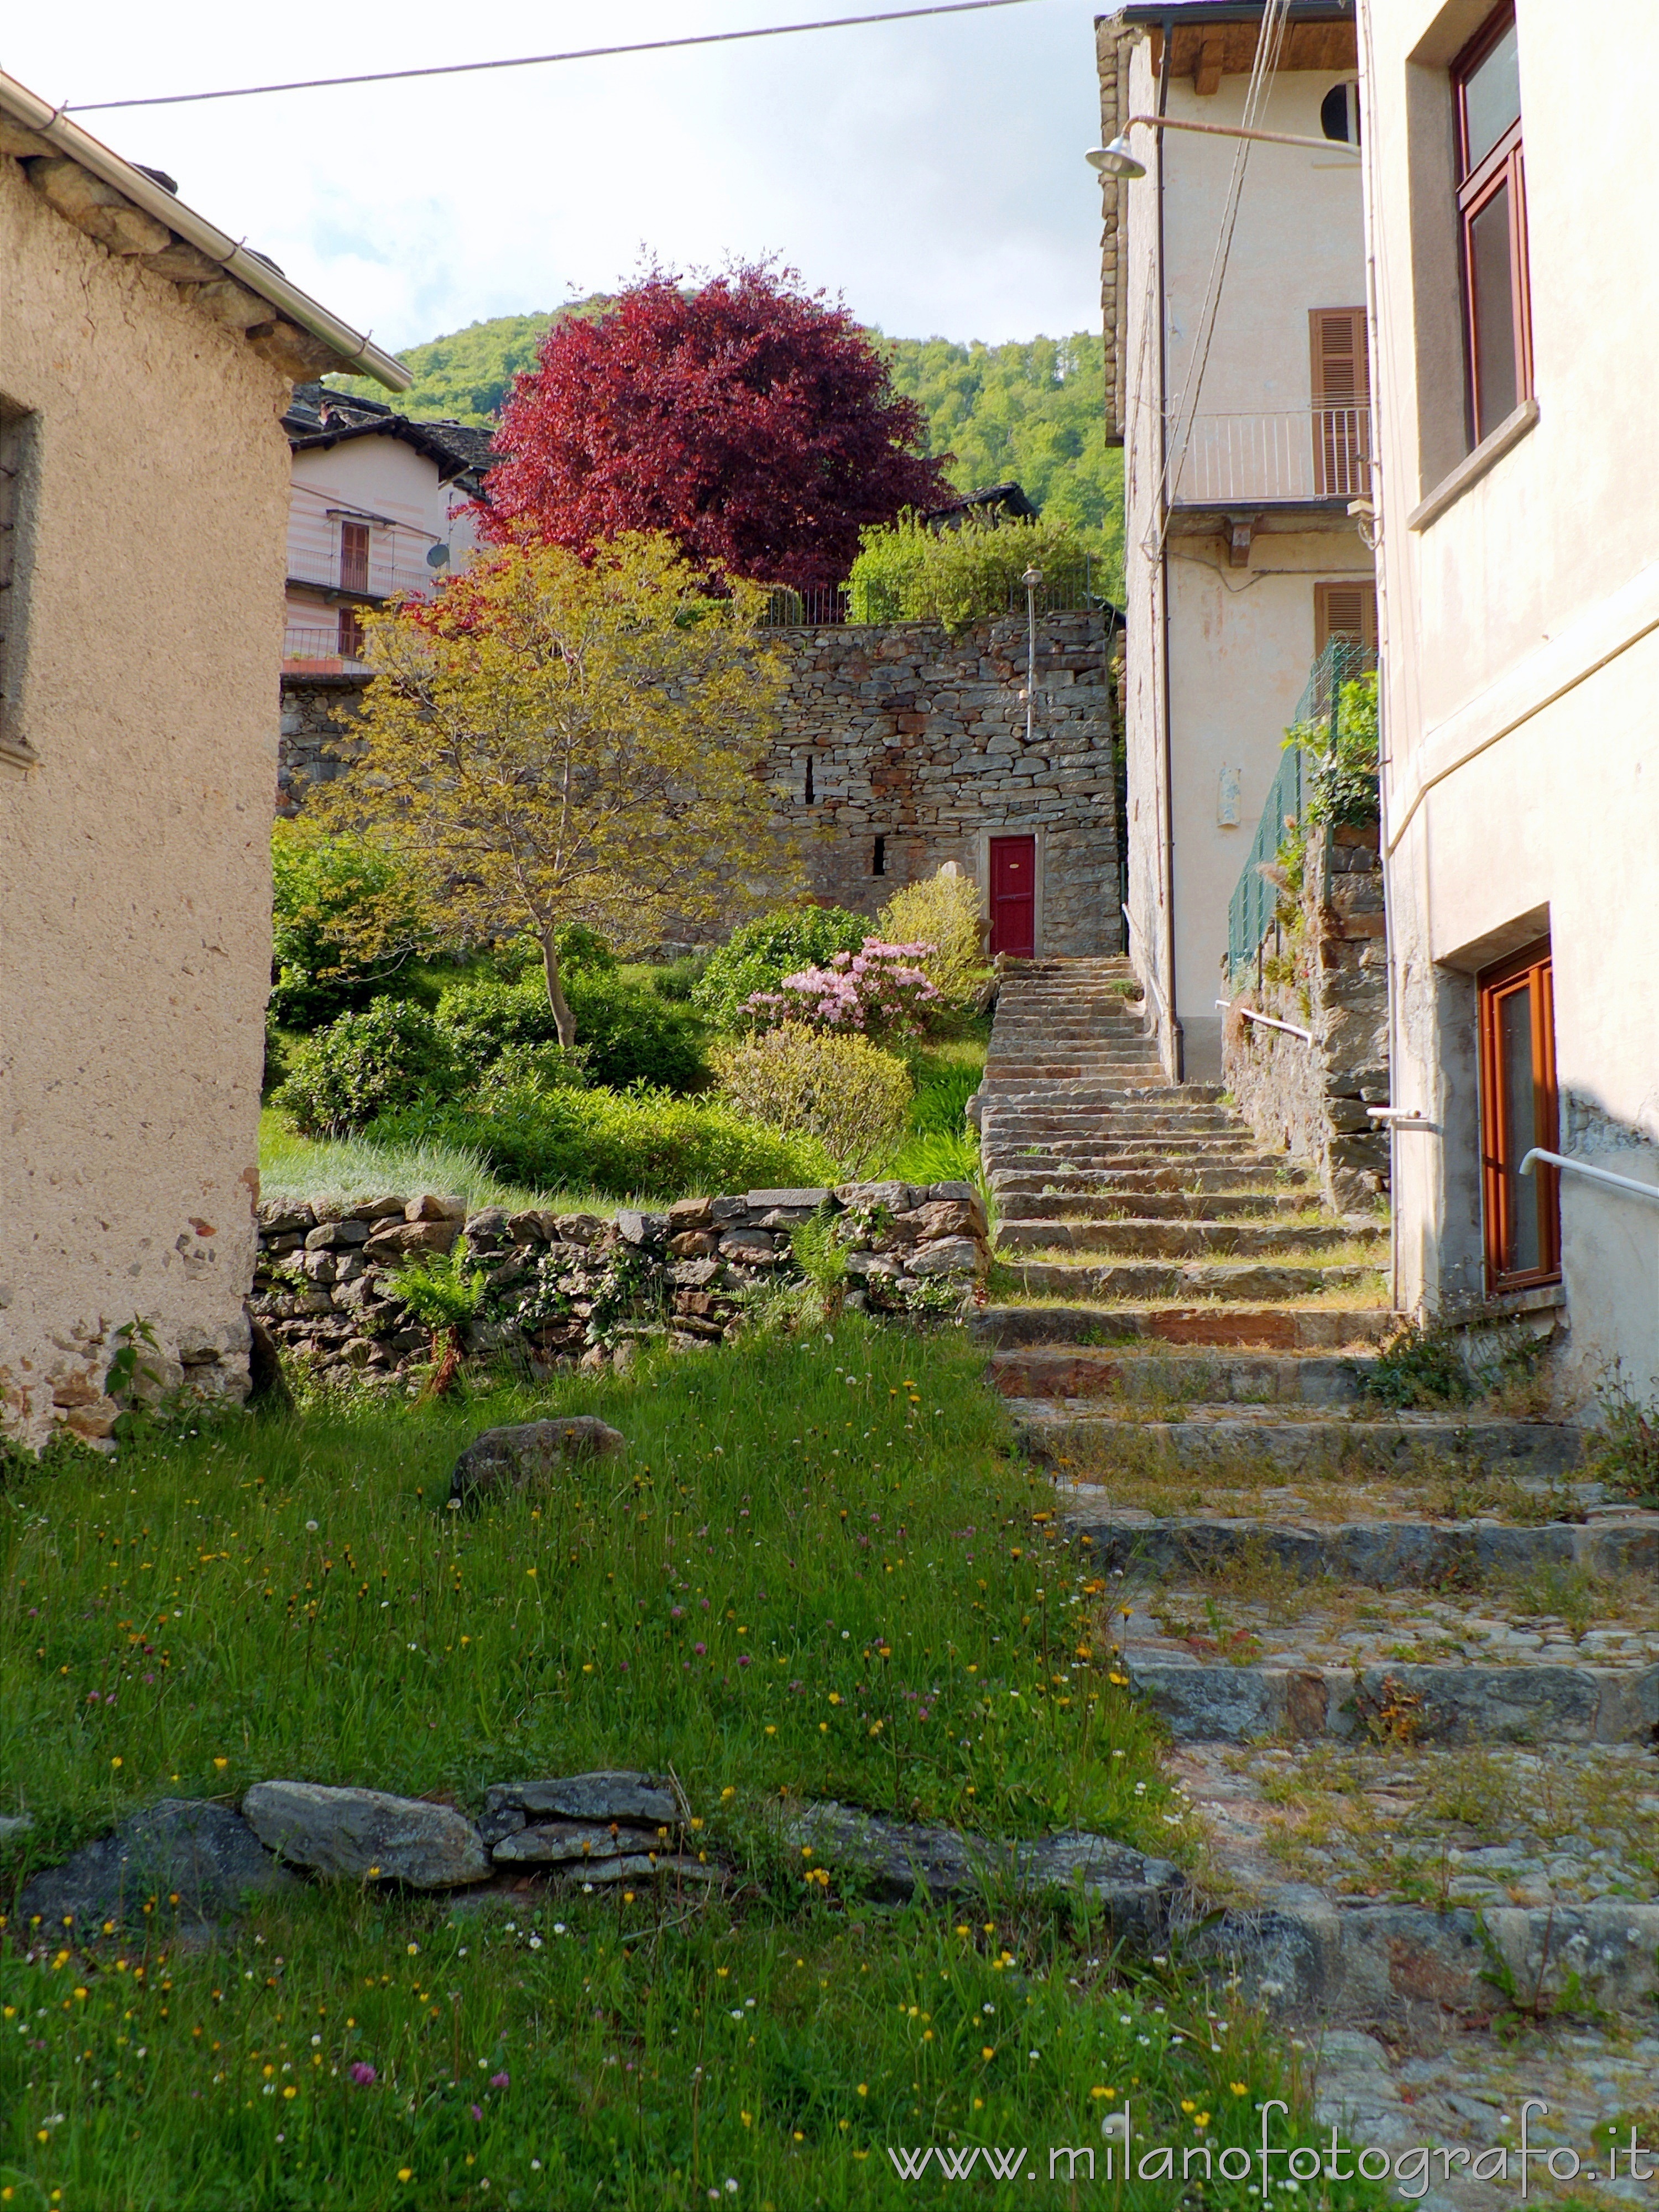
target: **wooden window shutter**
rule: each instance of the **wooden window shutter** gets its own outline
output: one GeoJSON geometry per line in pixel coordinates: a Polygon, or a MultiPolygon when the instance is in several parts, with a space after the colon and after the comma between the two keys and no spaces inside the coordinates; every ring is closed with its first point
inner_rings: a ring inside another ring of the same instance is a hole
{"type": "Polygon", "coordinates": [[[1310,314],[1312,371],[1311,380],[1313,405],[1343,408],[1365,405],[1369,400],[1369,368],[1365,314],[1364,307],[1314,310],[1310,314]]]}
{"type": "Polygon", "coordinates": [[[1369,651],[1374,651],[1376,641],[1376,605],[1375,584],[1366,580],[1317,583],[1315,587],[1316,656],[1322,654],[1334,635],[1351,639],[1369,651]]]}

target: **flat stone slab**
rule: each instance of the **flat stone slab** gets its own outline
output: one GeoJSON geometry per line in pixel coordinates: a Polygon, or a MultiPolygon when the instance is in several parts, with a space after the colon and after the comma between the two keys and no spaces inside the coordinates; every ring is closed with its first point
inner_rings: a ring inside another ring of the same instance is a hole
{"type": "Polygon", "coordinates": [[[1088,1536],[1093,1560],[1107,1570],[1167,1579],[1186,1574],[1218,1572],[1242,1563],[1270,1563],[1310,1582],[1325,1579],[1378,1589],[1436,1585],[1550,1566],[1577,1569],[1602,1579],[1659,1573],[1659,1515],[1644,1513],[1582,1524],[1561,1522],[1524,1527],[1487,1518],[1452,1522],[1377,1520],[1322,1526],[1279,1523],[1241,1517],[1184,1516],[1168,1518],[1103,1513],[1079,1506],[1062,1512],[1063,1523],[1073,1535],[1088,1536]]]}
{"type": "Polygon", "coordinates": [[[940,1826],[907,1826],[831,1802],[810,1807],[788,1825],[787,1838],[794,1847],[878,1901],[908,1903],[920,1886],[935,1903],[1012,1887],[1076,1890],[1109,1911],[1116,1936],[1156,1941],[1167,1923],[1170,1901],[1186,1881],[1176,1867],[1103,1838],[1072,1831],[1027,1842],[994,1842],[940,1826]]]}
{"type": "Polygon", "coordinates": [[[468,1504],[501,1491],[521,1492],[545,1488],[568,1463],[615,1456],[626,1450],[627,1442],[621,1433],[592,1415],[504,1426],[481,1433],[459,1455],[451,1475],[450,1497],[468,1504]]]}
{"type": "Polygon", "coordinates": [[[1621,1743],[1652,1741],[1659,1719],[1659,1665],[1618,1669],[1577,1665],[1439,1665],[1404,1662],[1347,1669],[1139,1661],[1130,1654],[1131,1680],[1178,1741],[1248,1742],[1276,1735],[1305,1741],[1324,1736],[1359,1742],[1621,1743]]]}
{"type": "Polygon", "coordinates": [[[145,1920],[216,1924],[234,1918],[246,1897],[298,1888],[298,1879],[276,1863],[246,1820],[228,1807],[210,1802],[167,1799],[131,1817],[109,1835],[84,1846],[63,1865],[37,1873],[24,1884],[16,1905],[16,1923],[26,1926],[37,1917],[53,1930],[70,1923],[82,1936],[109,1922],[123,1928],[145,1920]]]}
{"type": "Polygon", "coordinates": [[[623,1828],[618,1824],[554,1820],[536,1822],[516,1829],[493,1844],[493,1856],[497,1864],[558,1864],[568,1862],[599,1861],[632,1852],[653,1859],[667,1851],[667,1838],[651,1830],[623,1828]]]}
{"type": "Polygon", "coordinates": [[[1583,1448],[1581,1431],[1565,1425],[1492,1419],[1469,1421],[1434,1414],[1405,1413],[1367,1421],[1332,1416],[1286,1419],[1282,1408],[1265,1407],[1258,1416],[1238,1406],[1191,1407],[1181,1420],[1146,1420],[1079,1412],[1048,1400],[1010,1400],[1021,1440],[1036,1454],[1122,1447],[1166,1455],[1173,1466],[1222,1466],[1242,1456],[1262,1459],[1288,1469],[1346,1462],[1391,1466],[1426,1453],[1539,1475],[1564,1474],[1577,1465],[1583,1448]]]}
{"type": "MultiPolygon", "coordinates": [[[[1388,1309],[1376,1307],[1334,1308],[1173,1306],[1121,1307],[992,1305],[969,1317],[965,1327],[979,1340],[996,1349],[1047,1344],[1076,1348],[1150,1340],[1173,1345],[1251,1347],[1267,1350],[1322,1350],[1380,1340],[1399,1325],[1388,1309]]],[[[1059,1271],[1067,1276],[1061,1291],[1076,1289],[1070,1269],[1059,1271]]]]}
{"type": "Polygon", "coordinates": [[[1212,1959],[1242,1973],[1246,1996],[1291,2018],[1358,2021],[1395,2017],[1413,2005],[1484,2021],[1504,2007],[1504,1984],[1546,2008],[1565,2000],[1577,2013],[1592,2009],[1651,2021],[1654,1952],[1659,1946],[1659,1905],[1613,1900],[1577,1905],[1438,1909],[1418,1905],[1331,1902],[1298,1887],[1280,1892],[1254,1909],[1234,1909],[1195,1937],[1190,1956],[1212,1959]]]}
{"type": "Polygon", "coordinates": [[[369,1790],[330,1787],[282,1779],[256,1784],[244,1796],[243,1813],[263,1844],[283,1860],[329,1879],[395,1881],[422,1890],[448,1888],[488,1879],[493,1870],[490,1855],[472,1822],[453,1808],[369,1790]]]}
{"type": "Polygon", "coordinates": [[[672,1784],[655,1776],[629,1770],[600,1770],[569,1777],[528,1780],[490,1785],[485,1794],[486,1815],[493,1816],[512,1810],[530,1818],[547,1818],[601,1824],[622,1821],[655,1828],[661,1826],[678,1826],[685,1811],[672,1784]]]}

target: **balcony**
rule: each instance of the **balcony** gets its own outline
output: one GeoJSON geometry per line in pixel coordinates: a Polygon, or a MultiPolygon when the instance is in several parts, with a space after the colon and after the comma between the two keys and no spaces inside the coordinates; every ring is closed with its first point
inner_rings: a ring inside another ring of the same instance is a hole
{"type": "Polygon", "coordinates": [[[369,664],[362,657],[362,636],[351,625],[343,623],[320,628],[289,626],[285,630],[283,653],[283,673],[286,676],[368,676],[369,664]]]}
{"type": "Polygon", "coordinates": [[[1364,404],[1322,406],[1277,413],[1200,414],[1192,420],[1183,446],[1175,421],[1170,426],[1170,506],[1175,509],[1340,504],[1370,496],[1371,410],[1364,404]]]}

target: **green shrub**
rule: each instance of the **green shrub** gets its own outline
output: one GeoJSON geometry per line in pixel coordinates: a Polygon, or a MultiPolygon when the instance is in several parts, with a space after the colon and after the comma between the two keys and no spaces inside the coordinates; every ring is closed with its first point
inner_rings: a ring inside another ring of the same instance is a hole
{"type": "Polygon", "coordinates": [[[696,987],[702,980],[708,964],[708,955],[690,954],[655,970],[651,978],[651,986],[660,997],[672,1003],[684,1005],[691,1002],[696,987]]]}
{"type": "Polygon", "coordinates": [[[787,1023],[775,1029],[721,1048],[713,1056],[722,1096],[746,1119],[808,1136],[823,1146],[842,1176],[852,1180],[874,1169],[888,1156],[904,1129],[912,1096],[911,1077],[902,1061],[875,1047],[862,1035],[843,1035],[815,1030],[798,1023],[787,1023]]]}
{"type": "Polygon", "coordinates": [[[417,899],[394,860],[359,838],[320,836],[307,824],[278,821],[272,837],[273,923],[271,1018],[283,1026],[314,1025],[347,1010],[361,1009],[396,985],[424,935],[417,899]]]}
{"type": "Polygon", "coordinates": [[[1286,744],[1300,744],[1308,756],[1309,769],[1304,817],[1310,823],[1361,826],[1376,822],[1379,813],[1379,718],[1377,677],[1375,672],[1340,684],[1334,733],[1327,721],[1295,725],[1286,734],[1286,744]]]}
{"type": "Polygon", "coordinates": [[[947,1006],[963,1007],[974,999],[979,970],[984,966],[982,919],[977,887],[969,878],[943,871],[901,890],[881,912],[875,933],[889,941],[902,944],[921,942],[933,948],[918,962],[947,1006]]]}
{"type": "Polygon", "coordinates": [[[452,1046],[431,1014],[414,1004],[383,999],[362,1012],[348,1013],[290,1048],[288,1077],[275,1099],[303,1135],[337,1137],[362,1128],[379,1114],[454,1086],[464,1074],[452,1046]]]}
{"type": "MultiPolygon", "coordinates": [[[[937,620],[955,632],[980,619],[1025,609],[1023,574],[1033,564],[1043,573],[1047,592],[1063,605],[1081,604],[1085,592],[1095,581],[1089,550],[1064,524],[1039,518],[991,523],[971,517],[957,529],[935,530],[912,515],[890,525],[866,529],[850,576],[850,618],[855,622],[937,620]]],[[[1097,586],[1103,594],[1107,580],[1103,571],[1097,586]]]]}
{"type": "Polygon", "coordinates": [[[468,1102],[441,1103],[430,1100],[381,1116],[368,1133],[386,1145],[465,1146],[503,1180],[536,1191],[590,1188],[612,1195],[668,1199],[689,1194],[820,1184],[833,1178],[833,1164],[823,1147],[810,1139],[754,1126],[720,1102],[643,1091],[624,1096],[604,1090],[552,1091],[519,1083],[483,1091],[468,1102]]]}
{"type": "MultiPolygon", "coordinates": [[[[671,1003],[644,983],[623,978],[611,965],[573,966],[563,979],[587,1079],[621,1090],[639,1082],[678,1092],[698,1088],[708,1078],[702,1054],[702,1022],[689,1007],[671,1003]]],[[[510,1051],[557,1049],[557,1032],[540,969],[535,968],[514,984],[483,977],[451,987],[440,1002],[439,1024],[465,1064],[481,1078],[510,1051]]]]}
{"type": "Polygon", "coordinates": [[[755,992],[775,991],[785,975],[813,966],[825,966],[836,951],[857,952],[872,930],[867,918],[836,908],[802,907],[783,909],[759,917],[737,929],[726,945],[710,956],[702,978],[691,990],[691,1001],[715,1026],[730,1030],[744,1025],[740,1010],[755,992]]]}
{"type": "Polygon", "coordinates": [[[1370,1365],[1351,1363],[1363,1397],[1392,1410],[1467,1404],[1475,1397],[1478,1387],[1453,1334],[1443,1328],[1411,1322],[1384,1346],[1370,1365]]]}

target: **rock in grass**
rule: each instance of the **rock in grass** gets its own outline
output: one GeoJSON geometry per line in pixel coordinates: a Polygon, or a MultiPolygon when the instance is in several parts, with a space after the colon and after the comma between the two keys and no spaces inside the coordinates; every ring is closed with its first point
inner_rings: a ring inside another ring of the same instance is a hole
{"type": "Polygon", "coordinates": [[[472,1822],[450,1808],[363,1789],[337,1788],[283,1780],[256,1784],[243,1798],[243,1813],[263,1844],[283,1860],[329,1878],[396,1881],[418,1889],[441,1889],[485,1880],[492,1871],[490,1855],[472,1822]]]}
{"type": "Polygon", "coordinates": [[[468,1503],[501,1491],[522,1492],[545,1487],[566,1462],[614,1456],[626,1449],[626,1438],[618,1431],[591,1415],[506,1426],[483,1432],[463,1450],[451,1475],[451,1498],[468,1503]]]}
{"type": "Polygon", "coordinates": [[[553,1818],[575,1821],[633,1823],[650,1826],[678,1826],[683,1811],[672,1785],[647,1774],[627,1770],[607,1770],[563,1778],[493,1784],[486,1790],[486,1815],[513,1810],[532,1819],[553,1818]]]}
{"type": "Polygon", "coordinates": [[[83,1847],[62,1866],[42,1870],[26,1882],[16,1905],[15,1924],[25,1927],[37,1916],[54,1933],[69,1921],[76,1930],[100,1928],[106,1921],[122,1925],[222,1923],[234,1917],[246,1897],[299,1887],[295,1877],[275,1863],[246,1820],[229,1808],[209,1801],[163,1800],[123,1822],[113,1832],[83,1847]]]}

